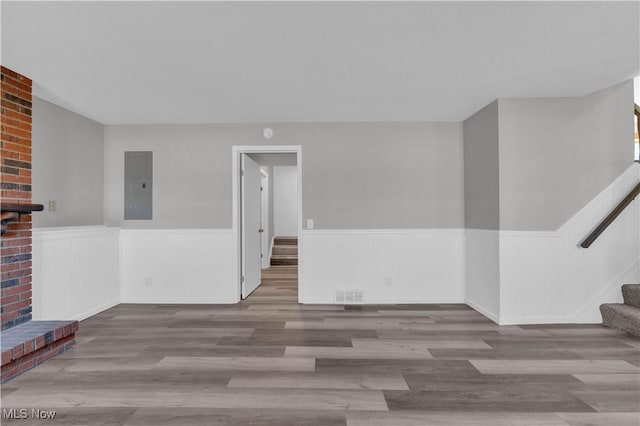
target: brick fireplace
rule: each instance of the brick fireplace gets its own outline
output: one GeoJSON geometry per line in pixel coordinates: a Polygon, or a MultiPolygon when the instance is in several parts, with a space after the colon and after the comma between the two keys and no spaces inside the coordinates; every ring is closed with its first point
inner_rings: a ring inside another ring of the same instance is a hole
{"type": "MultiPolygon", "coordinates": [[[[32,96],[31,91],[32,81],[2,66],[1,71],[2,98],[1,102],[2,140],[1,188],[2,202],[31,204],[31,168],[32,154],[31,150],[32,96]]],[[[31,314],[31,214],[21,214],[18,219],[8,224],[7,231],[2,237],[0,252],[2,263],[1,297],[2,331],[30,320],[31,314]]]]}
{"type": "Polygon", "coordinates": [[[74,346],[77,321],[32,321],[32,218],[29,206],[32,202],[32,176],[31,172],[32,156],[32,80],[5,67],[1,67],[0,85],[1,97],[1,177],[0,186],[2,202],[2,215],[3,233],[0,246],[1,276],[0,316],[2,328],[2,356],[1,379],[2,383],[60,353],[74,346]]]}

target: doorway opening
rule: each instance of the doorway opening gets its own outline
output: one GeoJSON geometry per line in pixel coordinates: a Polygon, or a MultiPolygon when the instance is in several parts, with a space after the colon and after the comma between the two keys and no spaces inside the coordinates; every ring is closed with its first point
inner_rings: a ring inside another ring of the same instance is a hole
{"type": "Polygon", "coordinates": [[[266,297],[271,301],[296,302],[300,299],[299,284],[299,267],[301,263],[302,243],[301,239],[302,221],[301,148],[297,146],[234,146],[232,168],[233,220],[232,229],[234,242],[236,246],[234,250],[235,270],[237,275],[238,301],[245,299],[253,294],[252,300],[261,297],[266,297]]]}

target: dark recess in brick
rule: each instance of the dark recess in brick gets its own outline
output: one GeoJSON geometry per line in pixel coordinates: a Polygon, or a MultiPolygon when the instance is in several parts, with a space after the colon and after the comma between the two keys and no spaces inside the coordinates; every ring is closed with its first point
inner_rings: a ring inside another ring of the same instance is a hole
{"type": "Polygon", "coordinates": [[[4,159],[4,165],[7,166],[11,166],[26,169],[31,169],[31,163],[27,162],[10,159],[6,158],[8,159],[4,159]]]}
{"type": "Polygon", "coordinates": [[[14,279],[2,280],[1,283],[1,288],[3,289],[13,287],[18,285],[19,283],[19,279],[17,278],[12,278],[14,279]]]}

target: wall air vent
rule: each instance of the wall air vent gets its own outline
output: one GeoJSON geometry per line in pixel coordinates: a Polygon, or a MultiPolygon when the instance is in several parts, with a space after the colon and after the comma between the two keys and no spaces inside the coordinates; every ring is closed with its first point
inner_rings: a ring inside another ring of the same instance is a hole
{"type": "Polygon", "coordinates": [[[342,304],[363,304],[363,289],[340,289],[335,291],[335,302],[342,304]]]}

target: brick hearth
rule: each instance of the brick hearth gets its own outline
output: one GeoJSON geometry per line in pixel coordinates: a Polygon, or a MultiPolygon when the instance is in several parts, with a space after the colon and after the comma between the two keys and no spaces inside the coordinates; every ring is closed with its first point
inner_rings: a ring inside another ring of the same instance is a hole
{"type": "Polygon", "coordinates": [[[3,332],[1,337],[2,357],[2,364],[0,376],[0,383],[3,383],[57,355],[71,348],[75,343],[75,333],[78,329],[78,321],[30,321],[3,332]]]}

